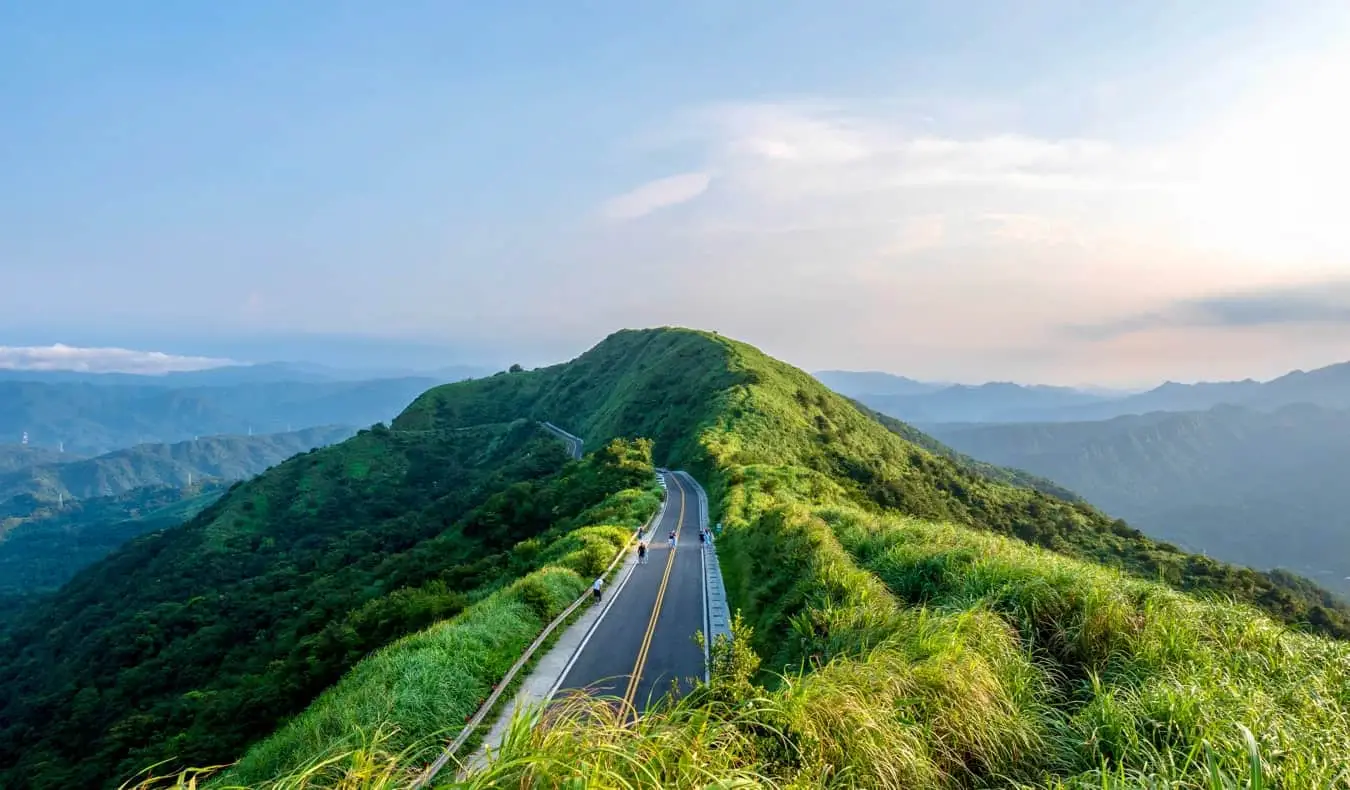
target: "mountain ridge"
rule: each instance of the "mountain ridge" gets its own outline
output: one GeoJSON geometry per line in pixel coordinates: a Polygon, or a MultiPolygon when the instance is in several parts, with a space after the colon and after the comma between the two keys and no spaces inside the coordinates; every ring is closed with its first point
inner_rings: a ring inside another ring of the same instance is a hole
{"type": "MultiPolygon", "coordinates": [[[[93,566],[0,650],[0,716],[16,723],[0,732],[0,764],[68,773],[94,771],[70,757],[86,753],[125,770],[149,766],[175,744],[179,760],[216,760],[261,735],[238,715],[250,705],[267,707],[274,723],[347,669],[352,700],[397,700],[421,686],[393,668],[459,622],[442,611],[420,622],[427,630],[357,663],[369,643],[345,640],[341,624],[363,622],[348,606],[393,607],[402,586],[483,572],[430,565],[467,538],[498,535],[507,557],[538,557],[539,547],[521,548],[553,518],[510,476],[490,499],[500,504],[465,522],[463,506],[423,510],[424,498],[452,467],[473,479],[515,467],[549,477],[566,456],[559,443],[532,444],[534,421],[546,419],[602,448],[634,442],[621,467],[650,482],[651,464],[691,469],[707,488],[728,595],[745,616],[737,643],[765,664],[764,678],[717,669],[718,685],[687,704],[716,703],[686,719],[702,728],[680,729],[681,708],[617,733],[589,722],[571,731],[567,714],[542,723],[541,739],[519,738],[480,786],[554,785],[577,772],[599,778],[599,761],[626,751],[591,747],[607,737],[655,756],[672,743],[685,759],[660,764],[670,787],[696,782],[686,771],[755,772],[797,786],[817,776],[951,788],[1007,783],[1093,782],[1095,770],[1167,770],[1205,742],[1213,745],[1216,772],[1247,764],[1232,721],[1270,721],[1276,735],[1260,731],[1262,750],[1282,731],[1322,733],[1285,749],[1291,763],[1341,754],[1331,657],[1350,657],[1342,643],[1300,631],[1350,637],[1348,611],[1305,580],[1238,568],[1178,551],[1082,503],[992,478],[994,473],[915,444],[803,373],[743,343],[692,329],[618,331],[569,363],[433,388],[415,399],[391,424],[298,458],[233,490],[187,525],[147,538],[93,566]],[[328,644],[342,656],[322,677],[289,686],[283,704],[242,681],[228,688],[213,665],[227,650],[278,672],[301,669],[315,656],[273,657],[265,651],[328,644]],[[1278,654],[1290,674],[1325,701],[1325,720],[1312,710],[1312,694],[1292,695],[1265,659],[1278,654]],[[1200,696],[1205,721],[1157,697],[1174,680],[1200,696]],[[413,560],[386,556],[414,534],[447,538],[413,560]],[[270,630],[297,621],[288,607],[300,596],[317,637],[270,630]],[[1239,684],[1245,710],[1204,681],[1222,668],[1239,684]],[[172,580],[172,590],[112,609],[108,596],[146,595],[151,579],[172,580]],[[216,595],[222,574],[233,574],[256,600],[216,595]],[[156,678],[173,678],[148,716],[147,689],[131,690],[156,678]],[[1161,730],[1174,739],[1153,750],[1125,749],[1161,730]],[[59,721],[63,737],[37,738],[36,721],[59,721]],[[212,561],[186,572],[166,563],[206,555],[212,561]],[[350,579],[388,561],[399,574],[350,579]],[[246,614],[227,630],[216,610],[246,614]],[[210,633],[212,650],[187,649],[210,633]]],[[[386,731],[383,702],[345,713],[363,732],[386,731]]],[[[388,736],[397,755],[429,732],[399,729],[388,736]]],[[[464,672],[453,650],[437,654],[436,673],[464,672]]],[[[635,770],[631,760],[605,770],[635,770]]]]}

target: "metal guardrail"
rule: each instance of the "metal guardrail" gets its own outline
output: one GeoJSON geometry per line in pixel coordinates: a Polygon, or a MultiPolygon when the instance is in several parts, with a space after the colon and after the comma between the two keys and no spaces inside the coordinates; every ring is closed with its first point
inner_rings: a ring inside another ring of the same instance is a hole
{"type": "Polygon", "coordinates": [[[699,524],[706,529],[707,544],[702,553],[704,624],[705,681],[710,680],[710,648],[719,634],[731,638],[730,620],[725,589],[712,531],[709,524],[709,508],[706,492],[688,472],[680,472],[684,479],[696,493],[699,505],[699,524]]]}
{"type": "MultiPolygon", "coordinates": [[[[454,755],[468,740],[492,709],[518,673],[554,630],[593,595],[588,588],[584,593],[548,624],[495,686],[492,693],[457,736],[442,753],[413,784],[413,788],[425,787],[445,766],[454,755]]],[[[663,509],[659,509],[637,533],[630,536],[601,576],[608,576],[615,566],[626,554],[639,534],[650,529],[654,521],[660,517],[663,509]]]]}
{"type": "Polygon", "coordinates": [[[583,440],[579,437],[564,430],[548,421],[540,421],[540,425],[561,438],[568,444],[571,453],[574,459],[581,459],[583,452],[583,440]]]}

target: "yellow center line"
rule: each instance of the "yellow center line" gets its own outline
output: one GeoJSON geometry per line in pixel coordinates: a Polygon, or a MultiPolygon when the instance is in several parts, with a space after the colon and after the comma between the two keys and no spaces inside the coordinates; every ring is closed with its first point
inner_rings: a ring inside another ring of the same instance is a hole
{"type": "MultiPolygon", "coordinates": [[[[633,707],[638,684],[645,664],[673,566],[676,547],[671,547],[667,563],[648,624],[624,697],[625,709],[633,707]]],[[[679,489],[681,500],[676,529],[677,541],[683,524],[686,498],[684,488],[675,475],[671,476],[679,489]]]]}

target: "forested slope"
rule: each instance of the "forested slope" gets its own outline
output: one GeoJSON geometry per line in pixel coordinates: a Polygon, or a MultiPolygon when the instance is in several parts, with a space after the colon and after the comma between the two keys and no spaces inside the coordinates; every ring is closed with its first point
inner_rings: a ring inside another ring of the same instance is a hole
{"type": "Polygon", "coordinates": [[[248,478],[298,453],[346,439],[355,433],[355,429],[342,426],[324,426],[273,434],[208,436],[171,444],[143,444],[87,459],[41,463],[0,475],[0,504],[0,512],[22,511],[12,500],[45,504],[58,502],[58,495],[68,500],[110,496],[145,486],[184,486],[194,479],[215,478],[233,481],[248,478]]]}
{"type": "Polygon", "coordinates": [[[338,445],[300,455],[233,489],[186,525],[139,538],[82,572],[52,598],[28,610],[0,641],[0,785],[9,788],[110,787],[156,761],[215,763],[238,758],[245,747],[302,708],[370,651],[448,616],[536,567],[541,558],[510,549],[633,485],[655,487],[650,457],[627,463],[624,452],[600,454],[581,464],[569,462],[562,444],[529,421],[518,420],[407,435],[378,426],[338,445]]]}
{"type": "Polygon", "coordinates": [[[21,599],[56,590],[82,568],[103,557],[134,537],[182,523],[213,502],[224,492],[229,483],[221,481],[207,481],[187,486],[146,486],[112,496],[70,501],[61,509],[45,510],[32,517],[8,519],[0,533],[0,623],[10,620],[17,611],[21,599]]]}

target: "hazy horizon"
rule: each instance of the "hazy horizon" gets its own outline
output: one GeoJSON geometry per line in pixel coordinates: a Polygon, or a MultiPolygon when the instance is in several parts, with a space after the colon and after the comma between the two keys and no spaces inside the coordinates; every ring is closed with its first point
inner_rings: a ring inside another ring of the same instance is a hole
{"type": "Polygon", "coordinates": [[[134,349],[126,365],[180,365],[142,353],[248,361],[288,359],[367,366],[548,364],[572,357],[617,328],[670,325],[715,329],[807,369],[879,369],[919,379],[1137,387],[1164,381],[1263,379],[1343,361],[1350,346],[1350,239],[1340,215],[1350,171],[1350,116],[1340,108],[1350,72],[1350,5],[1242,0],[1223,4],[1035,2],[995,7],[943,2],[816,4],[697,0],[661,10],[616,3],[564,11],[545,2],[460,7],[420,0],[391,7],[308,0],[276,5],[253,0],[221,6],[10,5],[0,10],[0,165],[7,187],[0,195],[0,346],[134,349]]]}
{"type": "MultiPolygon", "coordinates": [[[[480,368],[485,375],[518,363],[530,368],[562,363],[573,359],[595,344],[589,344],[562,358],[550,359],[526,355],[517,360],[484,361],[482,355],[467,358],[437,357],[435,345],[408,346],[416,353],[399,356],[403,363],[389,363],[388,358],[379,356],[380,345],[373,356],[360,354],[344,358],[329,351],[322,359],[299,357],[236,358],[167,353],[160,351],[111,347],[81,347],[59,344],[19,347],[0,345],[0,370],[39,372],[120,373],[149,375],[217,369],[225,367],[276,364],[307,365],[339,371],[370,371],[397,374],[433,374],[441,370],[460,368],[480,368]]],[[[842,368],[830,365],[810,366],[788,359],[784,360],[813,374],[829,372],[876,373],[904,377],[927,384],[976,386],[992,383],[1013,383],[1025,386],[1054,386],[1121,394],[1148,390],[1168,382],[1187,384],[1252,379],[1265,382],[1297,370],[1310,370],[1350,361],[1347,357],[1302,368],[1285,368],[1273,372],[1253,373],[1226,379],[1178,378],[1139,381],[1131,383],[1106,383],[1090,381],[1049,381],[1014,378],[979,377],[955,379],[916,375],[911,372],[870,368],[842,368]]]]}

